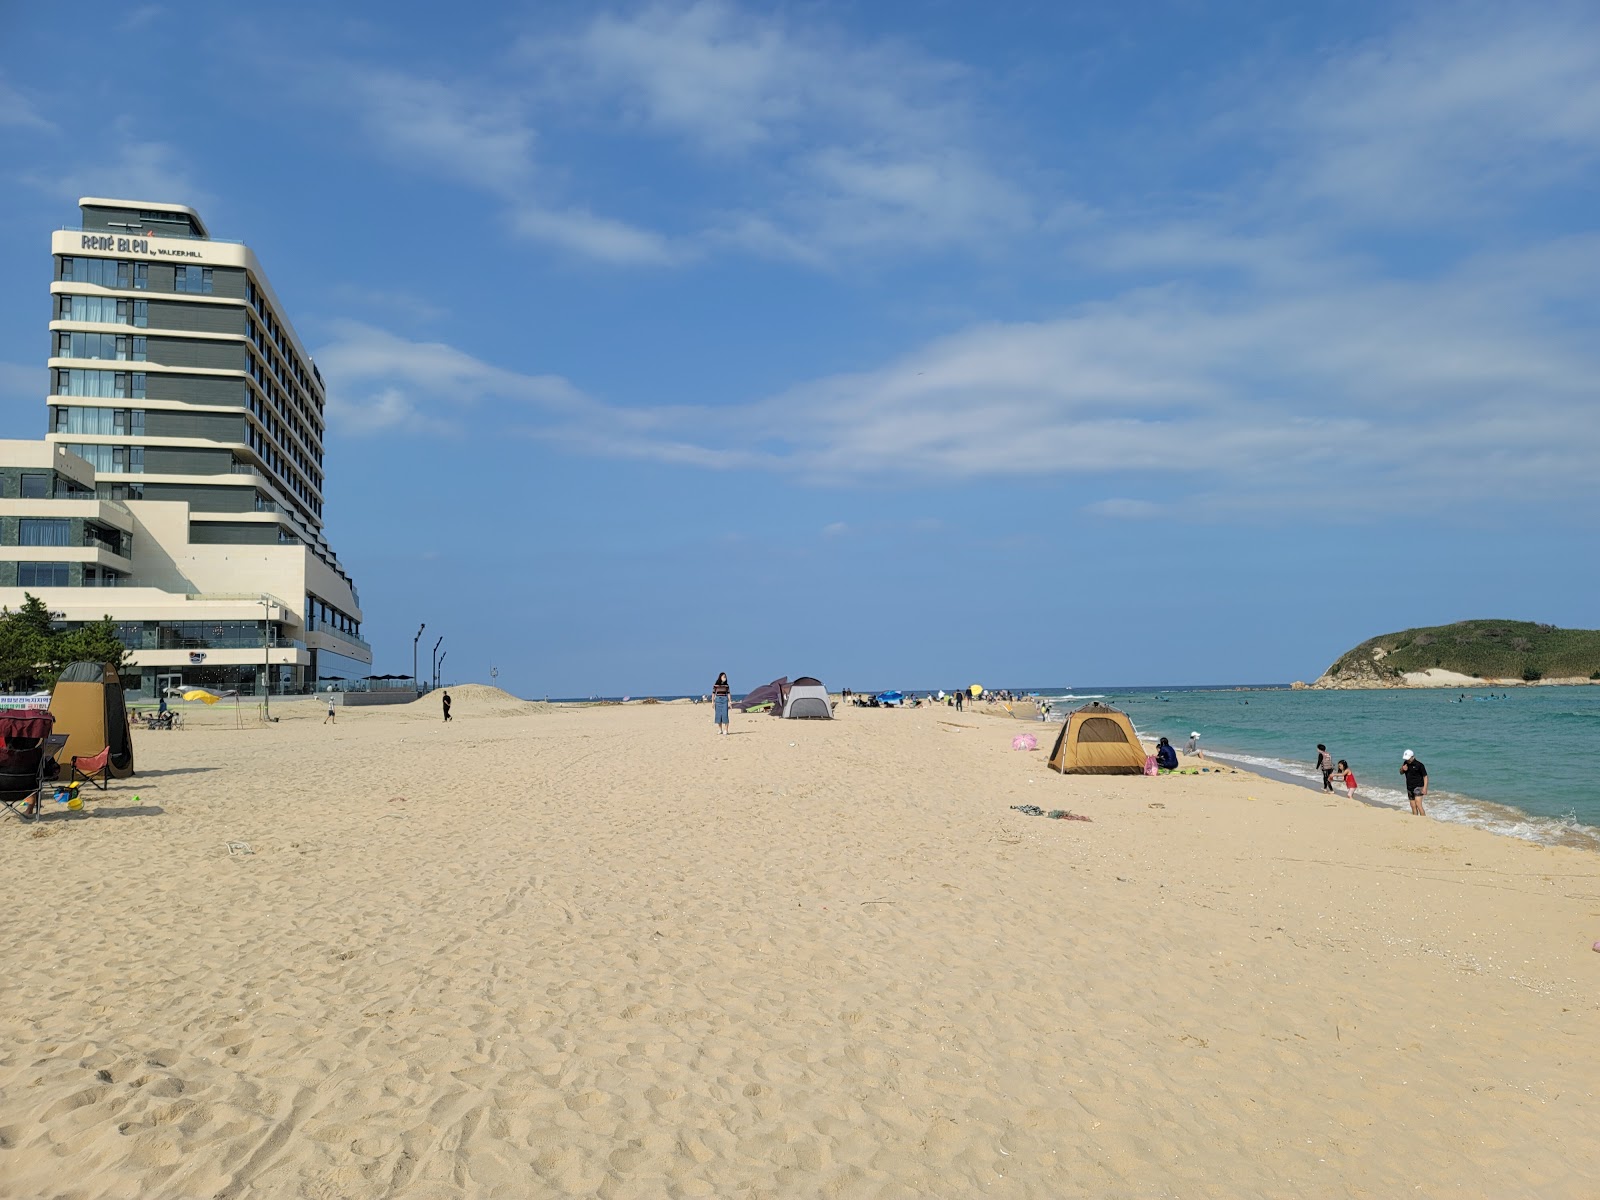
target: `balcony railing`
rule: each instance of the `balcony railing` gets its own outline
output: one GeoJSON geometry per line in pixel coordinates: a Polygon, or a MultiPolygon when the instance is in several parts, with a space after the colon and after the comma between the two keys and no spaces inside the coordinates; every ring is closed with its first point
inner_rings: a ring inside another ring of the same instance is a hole
{"type": "Polygon", "coordinates": [[[197,651],[235,649],[253,650],[276,649],[289,649],[306,650],[305,643],[293,639],[278,637],[265,640],[260,637],[234,637],[222,636],[197,638],[162,637],[158,631],[143,631],[134,643],[125,643],[129,650],[152,650],[197,651]]]}
{"type": "Polygon", "coordinates": [[[58,227],[60,231],[120,237],[137,237],[142,238],[148,236],[182,240],[206,241],[234,245],[244,245],[243,240],[212,237],[200,237],[192,233],[175,230],[156,229],[148,225],[137,228],[90,228],[66,225],[58,227]]]}
{"type": "Polygon", "coordinates": [[[328,634],[359,646],[370,651],[371,645],[359,636],[342,630],[330,623],[313,620],[307,622],[307,632],[319,632],[328,634]]]}
{"type": "Polygon", "coordinates": [[[117,556],[127,558],[131,558],[131,548],[123,539],[114,540],[95,536],[93,532],[86,530],[84,536],[82,544],[86,547],[100,549],[117,556]]]}

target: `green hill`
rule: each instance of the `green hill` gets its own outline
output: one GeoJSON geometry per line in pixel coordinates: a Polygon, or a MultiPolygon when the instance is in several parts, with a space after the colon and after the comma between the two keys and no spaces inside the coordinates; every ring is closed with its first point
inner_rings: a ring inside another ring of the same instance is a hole
{"type": "Polygon", "coordinates": [[[1319,686],[1382,686],[1399,682],[1402,674],[1438,668],[1484,679],[1531,682],[1557,678],[1600,679],[1600,630],[1564,629],[1549,625],[1507,620],[1470,620],[1442,626],[1415,628],[1372,638],[1342,655],[1317,682],[1319,686]]]}

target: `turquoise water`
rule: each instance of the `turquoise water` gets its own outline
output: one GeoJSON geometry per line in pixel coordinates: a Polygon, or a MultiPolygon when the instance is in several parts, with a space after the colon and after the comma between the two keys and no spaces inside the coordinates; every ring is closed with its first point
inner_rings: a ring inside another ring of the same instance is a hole
{"type": "MultiPolygon", "coordinates": [[[[1403,809],[1407,807],[1399,766],[1402,750],[1412,749],[1428,768],[1430,792],[1426,802],[1429,816],[1468,823],[1532,840],[1600,849],[1600,686],[1515,688],[1507,690],[1288,691],[1077,689],[1077,696],[1096,694],[1127,712],[1142,735],[1167,737],[1181,749],[1192,731],[1200,731],[1203,751],[1241,764],[1286,773],[1321,787],[1315,765],[1317,743],[1325,743],[1335,759],[1348,759],[1358,779],[1358,798],[1403,809]]],[[[1057,715],[1079,702],[1069,698],[1057,704],[1057,715]]],[[[1061,696],[1063,689],[1038,689],[1042,696],[1061,696]]]]}

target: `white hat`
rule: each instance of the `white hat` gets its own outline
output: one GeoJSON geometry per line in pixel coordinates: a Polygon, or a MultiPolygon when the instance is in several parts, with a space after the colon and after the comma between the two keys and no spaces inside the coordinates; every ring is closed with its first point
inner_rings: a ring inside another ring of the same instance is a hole
{"type": "Polygon", "coordinates": [[[1409,761],[1414,758],[1414,754],[1412,750],[1408,749],[1403,752],[1402,761],[1409,761]]]}
{"type": "Polygon", "coordinates": [[[1197,738],[1201,736],[1198,732],[1191,732],[1190,738],[1197,738]]]}

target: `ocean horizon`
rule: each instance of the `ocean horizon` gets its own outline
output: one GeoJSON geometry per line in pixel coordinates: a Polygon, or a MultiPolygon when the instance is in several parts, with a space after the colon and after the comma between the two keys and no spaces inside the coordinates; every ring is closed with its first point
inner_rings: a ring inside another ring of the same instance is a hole
{"type": "MultiPolygon", "coordinates": [[[[1293,689],[1285,682],[1167,685],[1014,686],[996,689],[1048,699],[1058,708],[1098,698],[1126,711],[1143,737],[1166,736],[1181,747],[1192,732],[1201,732],[1201,748],[1212,758],[1320,790],[1321,780],[1315,769],[1316,744],[1326,744],[1335,759],[1347,759],[1358,780],[1357,799],[1380,807],[1408,808],[1398,768],[1402,751],[1411,748],[1429,769],[1428,817],[1467,824],[1508,836],[1600,852],[1600,786],[1589,760],[1600,732],[1600,687],[1578,685],[1352,690],[1293,689]]],[[[563,703],[691,699],[703,693],[626,695],[548,698],[563,703]]],[[[940,688],[895,688],[921,696],[937,694],[940,688]]]]}

